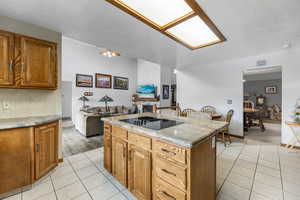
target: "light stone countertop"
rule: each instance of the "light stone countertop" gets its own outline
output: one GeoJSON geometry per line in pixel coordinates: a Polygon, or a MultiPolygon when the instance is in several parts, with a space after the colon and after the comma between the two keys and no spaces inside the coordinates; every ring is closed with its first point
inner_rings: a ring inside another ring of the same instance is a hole
{"type": "Polygon", "coordinates": [[[39,125],[48,123],[56,121],[61,119],[61,116],[57,115],[49,115],[45,116],[38,116],[32,117],[16,118],[0,119],[0,130],[16,128],[27,127],[39,125]]]}
{"type": "Polygon", "coordinates": [[[144,114],[127,115],[112,117],[102,118],[103,122],[104,121],[120,127],[124,128],[128,130],[139,132],[149,136],[158,138],[178,145],[190,148],[202,140],[216,133],[221,129],[225,127],[229,123],[225,122],[217,121],[201,119],[194,119],[183,117],[177,117],[158,114],[148,113],[142,113],[144,114]],[[119,121],[120,120],[124,119],[141,117],[142,116],[147,116],[167,119],[180,121],[185,123],[178,125],[174,126],[160,130],[154,130],[119,121]]]}

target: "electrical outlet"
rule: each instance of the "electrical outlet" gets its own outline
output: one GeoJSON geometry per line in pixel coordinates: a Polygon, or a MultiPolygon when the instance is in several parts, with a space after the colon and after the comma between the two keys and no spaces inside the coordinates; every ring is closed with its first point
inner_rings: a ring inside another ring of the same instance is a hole
{"type": "Polygon", "coordinates": [[[3,102],[2,104],[3,110],[8,110],[9,108],[9,103],[4,101],[3,102]]]}

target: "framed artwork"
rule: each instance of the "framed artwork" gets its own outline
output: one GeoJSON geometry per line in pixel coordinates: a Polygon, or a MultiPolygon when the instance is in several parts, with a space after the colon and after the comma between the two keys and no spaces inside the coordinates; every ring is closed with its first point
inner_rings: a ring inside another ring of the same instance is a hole
{"type": "Polygon", "coordinates": [[[111,88],[112,86],[112,76],[107,74],[103,74],[97,73],[95,75],[95,87],[98,88],[111,88]]]}
{"type": "Polygon", "coordinates": [[[92,89],[93,85],[93,77],[92,75],[76,74],[76,87],[91,87],[92,89]]]}
{"type": "Polygon", "coordinates": [[[265,89],[265,93],[268,94],[277,94],[277,86],[266,86],[265,89]]]}
{"type": "Polygon", "coordinates": [[[162,90],[163,96],[162,94],[163,98],[164,99],[169,99],[169,85],[163,85],[163,92],[162,90]]]}
{"type": "Polygon", "coordinates": [[[128,78],[122,77],[114,76],[114,89],[127,90],[128,90],[129,84],[129,80],[128,78]]]}

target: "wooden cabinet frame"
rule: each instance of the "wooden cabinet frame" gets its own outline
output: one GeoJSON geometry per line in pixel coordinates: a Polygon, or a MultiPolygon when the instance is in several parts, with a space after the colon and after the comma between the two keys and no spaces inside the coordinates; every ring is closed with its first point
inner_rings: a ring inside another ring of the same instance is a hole
{"type": "MultiPolygon", "coordinates": [[[[0,88],[17,88],[40,89],[46,89],[53,90],[57,89],[58,74],[57,63],[57,45],[56,43],[30,37],[5,31],[0,31],[0,38],[6,35],[10,37],[9,53],[9,60],[5,65],[10,72],[3,71],[4,68],[0,69],[0,74],[4,72],[6,77],[4,81],[0,79],[0,88]],[[36,48],[27,48],[28,43],[35,44],[36,48]],[[32,64],[28,67],[28,59],[32,56],[32,64]],[[41,68],[37,69],[33,66],[42,66],[41,68]],[[38,48],[44,49],[41,52],[38,48]]],[[[1,51],[0,54],[1,57],[1,51]]]]}

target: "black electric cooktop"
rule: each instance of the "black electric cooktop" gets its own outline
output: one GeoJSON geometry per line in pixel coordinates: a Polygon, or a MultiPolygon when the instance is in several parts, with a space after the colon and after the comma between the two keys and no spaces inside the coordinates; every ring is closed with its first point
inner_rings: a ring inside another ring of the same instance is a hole
{"type": "Polygon", "coordinates": [[[178,125],[183,124],[183,122],[172,120],[155,118],[153,117],[140,117],[136,118],[133,118],[121,120],[120,121],[142,127],[147,128],[154,130],[160,130],[166,128],[167,128],[178,125]]]}

